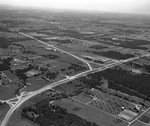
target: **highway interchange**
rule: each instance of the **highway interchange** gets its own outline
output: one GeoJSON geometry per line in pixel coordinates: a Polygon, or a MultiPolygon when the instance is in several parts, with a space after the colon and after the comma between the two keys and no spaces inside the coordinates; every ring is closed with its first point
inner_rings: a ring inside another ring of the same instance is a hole
{"type": "MultiPolygon", "coordinates": [[[[57,82],[51,83],[48,85],[38,90],[31,92],[21,92],[20,96],[16,96],[16,98],[10,99],[5,101],[1,101],[0,99],[1,102],[5,102],[10,105],[10,109],[5,116],[1,124],[1,126],[6,126],[11,116],[15,110],[19,107],[25,102],[36,95],[45,91],[52,88],[65,83],[69,82],[82,76],[86,76],[87,74],[94,73],[99,71],[103,71],[110,68],[120,65],[126,62],[132,61],[133,60],[138,59],[145,56],[150,56],[149,52],[141,56],[139,56],[125,60],[121,60],[115,61],[113,63],[102,66],[98,68],[92,68],[88,61],[85,60],[73,54],[58,48],[59,47],[56,47],[40,40],[36,39],[36,38],[21,32],[18,33],[21,34],[32,39],[49,47],[74,57],[75,58],[81,61],[89,67],[89,70],[83,72],[73,76],[66,76],[68,77],[64,79],[57,82]]],[[[136,118],[131,122],[130,122],[128,126],[138,119],[139,117],[139,116],[136,118]]],[[[148,108],[143,114],[149,110],[150,108],[148,108]]]]}

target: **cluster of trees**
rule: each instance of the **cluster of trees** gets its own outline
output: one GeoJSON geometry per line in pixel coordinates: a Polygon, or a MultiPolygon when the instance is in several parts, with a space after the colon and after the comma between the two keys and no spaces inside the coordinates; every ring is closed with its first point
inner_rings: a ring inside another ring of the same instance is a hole
{"type": "MultiPolygon", "coordinates": [[[[142,95],[136,91],[134,91],[131,89],[129,89],[129,88],[119,84],[111,80],[108,81],[109,85],[108,88],[111,89],[115,89],[113,90],[119,91],[123,93],[127,94],[131,96],[135,96],[146,100],[147,97],[143,96],[145,95],[142,95]]],[[[129,101],[129,98],[127,97],[121,97],[122,98],[129,101]]],[[[121,96],[119,93],[119,96],[116,92],[115,96],[119,97],[121,96]]]]}
{"type": "Polygon", "coordinates": [[[2,73],[0,71],[0,81],[2,78],[2,73]]]}
{"type": "Polygon", "coordinates": [[[90,88],[94,88],[99,89],[99,87],[103,84],[102,80],[102,76],[100,76],[96,73],[92,74],[88,74],[87,76],[79,78],[78,80],[79,82],[84,84],[88,87],[90,88]]]}
{"type": "Polygon", "coordinates": [[[61,44],[65,44],[72,43],[72,41],[70,39],[60,40],[59,41],[58,39],[54,41],[57,42],[61,44]]]}
{"type": "Polygon", "coordinates": [[[94,46],[90,46],[90,48],[98,50],[103,49],[109,48],[107,47],[106,47],[98,45],[92,45],[94,46]]]}
{"type": "Polygon", "coordinates": [[[21,83],[17,83],[17,87],[14,93],[16,95],[20,95],[20,91],[23,87],[24,88],[25,85],[24,84],[20,82],[21,83]]]}
{"type": "Polygon", "coordinates": [[[121,69],[122,68],[117,68],[115,69],[109,69],[102,72],[98,72],[93,74],[90,74],[84,77],[77,79],[80,83],[82,83],[88,87],[89,88],[95,88],[101,90],[101,85],[103,84],[102,79],[103,78],[109,79],[108,80],[108,88],[113,89],[117,91],[120,91],[126,94],[128,94],[132,96],[136,96],[143,99],[147,101],[150,101],[150,84],[149,86],[150,79],[148,75],[140,74],[142,75],[133,75],[129,72],[121,69]]]}
{"type": "Polygon", "coordinates": [[[9,45],[11,45],[11,43],[10,39],[6,38],[2,36],[1,38],[0,36],[0,47],[4,48],[8,48],[9,45]]]}
{"type": "Polygon", "coordinates": [[[128,54],[123,54],[119,52],[113,51],[104,52],[92,51],[92,53],[106,57],[113,58],[113,59],[117,59],[121,60],[130,58],[134,57],[134,55],[128,54]]]}
{"type": "Polygon", "coordinates": [[[141,68],[145,70],[149,73],[150,73],[150,65],[143,64],[133,63],[135,62],[130,62],[126,64],[129,65],[133,67],[139,69],[137,68],[141,68]]]}
{"type": "Polygon", "coordinates": [[[26,54],[37,54],[34,52],[29,50],[25,50],[21,53],[26,54]]]}
{"type": "Polygon", "coordinates": [[[149,73],[150,73],[150,65],[145,65],[143,66],[145,70],[149,73]]]}
{"type": "Polygon", "coordinates": [[[79,39],[84,39],[84,36],[77,31],[73,30],[60,30],[59,28],[58,32],[62,32],[63,34],[61,35],[68,36],[79,39]]]}
{"type": "Polygon", "coordinates": [[[139,46],[141,45],[145,45],[149,43],[149,41],[145,40],[131,39],[126,40],[128,41],[122,42],[118,40],[118,43],[119,41],[120,45],[118,45],[126,48],[137,49],[148,49],[145,47],[139,46]],[[121,42],[121,43],[120,44],[120,42],[121,42]]]}
{"type": "Polygon", "coordinates": [[[49,100],[45,100],[38,102],[33,106],[31,106],[23,108],[21,114],[22,118],[24,118],[28,119],[41,126],[51,126],[49,125],[58,126],[99,126],[94,123],[89,122],[84,119],[81,118],[76,115],[72,114],[67,112],[67,110],[56,105],[50,104],[49,105],[49,100]]]}
{"type": "Polygon", "coordinates": [[[142,66],[136,63],[132,62],[130,62],[126,63],[126,64],[135,68],[141,68],[142,66]]]}
{"type": "Polygon", "coordinates": [[[150,87],[149,83],[150,81],[150,77],[147,75],[141,74],[133,75],[129,72],[121,69],[122,68],[117,69],[119,68],[115,69],[109,69],[102,72],[99,72],[92,75],[94,76],[103,77],[108,79],[109,81],[109,87],[115,90],[118,90],[130,95],[132,95],[143,98],[150,101],[150,99],[147,97],[150,97],[150,87]]]}
{"type": "Polygon", "coordinates": [[[59,71],[55,72],[50,71],[46,72],[45,76],[44,74],[45,78],[51,79],[55,79],[59,73],[57,72],[59,71]]]}
{"type": "Polygon", "coordinates": [[[10,30],[6,27],[0,26],[0,31],[5,32],[10,32],[10,30]]]}
{"type": "Polygon", "coordinates": [[[19,79],[23,80],[24,83],[28,77],[27,76],[25,73],[28,71],[32,70],[34,67],[33,65],[29,64],[30,65],[26,68],[22,69],[17,69],[15,72],[15,73],[19,78],[19,79]]]}
{"type": "MultiPolygon", "coordinates": [[[[18,26],[22,24],[25,24],[25,21],[18,20],[14,19],[16,20],[12,19],[5,19],[1,20],[1,24],[2,23],[10,26],[9,27],[13,26],[12,27],[18,26]]],[[[11,13],[10,15],[12,15],[11,13]]]]}
{"type": "Polygon", "coordinates": [[[65,68],[62,68],[61,70],[62,72],[65,71],[65,68]]]}
{"type": "Polygon", "coordinates": [[[4,60],[0,59],[0,61],[3,63],[0,63],[0,71],[2,71],[10,69],[11,63],[9,62],[13,60],[13,58],[9,57],[6,59],[2,59],[4,60]]]}
{"type": "Polygon", "coordinates": [[[75,72],[83,71],[87,68],[86,67],[78,65],[78,64],[71,63],[71,66],[68,67],[69,70],[73,69],[75,72]]]}
{"type": "Polygon", "coordinates": [[[55,59],[60,57],[55,55],[50,54],[48,55],[41,55],[44,57],[50,59],[55,59]]]}
{"type": "Polygon", "coordinates": [[[8,46],[13,44],[13,42],[17,42],[21,41],[30,40],[30,38],[7,38],[3,36],[1,37],[0,38],[0,47],[5,48],[5,49],[9,47],[8,46]]]}

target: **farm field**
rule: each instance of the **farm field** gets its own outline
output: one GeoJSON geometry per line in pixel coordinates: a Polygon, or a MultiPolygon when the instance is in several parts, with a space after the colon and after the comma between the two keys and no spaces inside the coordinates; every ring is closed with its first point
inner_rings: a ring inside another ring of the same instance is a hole
{"type": "Polygon", "coordinates": [[[44,86],[45,86],[50,82],[48,81],[47,81],[41,78],[35,77],[29,79],[29,83],[30,85],[26,87],[21,90],[22,92],[25,91],[29,91],[27,92],[37,90],[43,87],[44,86]]]}
{"type": "Polygon", "coordinates": [[[78,95],[73,97],[73,99],[75,99],[81,102],[81,103],[85,103],[87,105],[91,106],[100,110],[109,114],[111,114],[117,117],[121,118],[125,120],[130,121],[140,114],[142,112],[138,111],[137,113],[136,109],[135,104],[132,103],[126,100],[120,98],[116,96],[106,93],[104,93],[100,91],[95,89],[92,89],[90,90],[86,93],[82,93],[78,95]]]}
{"type": "Polygon", "coordinates": [[[142,123],[138,121],[134,122],[131,126],[147,126],[147,125],[142,123]]]}
{"type": "Polygon", "coordinates": [[[6,126],[38,126],[40,125],[34,124],[34,123],[27,120],[23,120],[22,118],[22,120],[14,124],[12,123],[10,123],[6,126]]]}
{"type": "Polygon", "coordinates": [[[2,104],[0,102],[0,124],[2,121],[9,109],[9,105],[5,104],[6,103],[2,104]]]}
{"type": "Polygon", "coordinates": [[[80,82],[76,80],[69,82],[62,85],[57,86],[53,88],[55,90],[59,92],[65,93],[66,95],[70,96],[74,96],[79,94],[83,92],[82,91],[86,89],[86,85],[81,83],[82,82],[80,82]]]}
{"type": "Polygon", "coordinates": [[[56,101],[52,104],[55,104],[61,106],[63,108],[67,109],[68,112],[71,113],[75,114],[89,121],[94,122],[99,125],[110,126],[110,125],[117,126],[125,126],[128,124],[124,122],[108,115],[95,109],[85,105],[72,99],[62,99],[64,100],[56,101]]]}
{"type": "Polygon", "coordinates": [[[89,94],[87,94],[83,92],[83,93],[80,94],[73,97],[73,98],[78,100],[84,103],[87,103],[91,101],[92,99],[93,101],[93,97],[88,95],[89,94]]]}
{"type": "Polygon", "coordinates": [[[0,94],[1,100],[9,99],[14,97],[22,91],[34,91],[54,82],[56,82],[60,80],[65,79],[67,75],[73,75],[87,70],[88,66],[77,59],[67,54],[60,52],[60,51],[48,48],[41,44],[37,44],[37,42],[33,40],[29,40],[31,41],[24,41],[18,42],[13,45],[11,45],[10,50],[7,52],[5,52],[5,55],[9,55],[10,52],[12,58],[7,58],[9,59],[5,60],[5,57],[2,57],[6,63],[4,63],[6,68],[7,69],[1,72],[5,73],[8,78],[12,82],[6,85],[7,84],[0,85],[1,86],[0,90],[2,90],[0,94]],[[20,83],[21,84],[16,85],[16,83],[20,83]]]}
{"type": "Polygon", "coordinates": [[[150,111],[147,112],[139,118],[140,121],[148,125],[149,125],[150,119],[150,111]]]}
{"type": "Polygon", "coordinates": [[[146,126],[150,125],[150,112],[146,111],[150,109],[150,30],[150,17],[145,15],[114,13],[81,12],[72,10],[61,10],[57,11],[53,10],[42,10],[26,8],[6,7],[0,5],[0,91],[0,126],[2,121],[7,120],[9,126],[146,126]],[[10,108],[10,121],[7,115],[4,120],[3,119],[10,108]],[[47,85],[57,86],[47,90],[47,85]],[[61,80],[66,83],[61,83],[61,80]]]}
{"type": "Polygon", "coordinates": [[[19,90],[21,90],[19,89],[23,87],[23,84],[15,84],[18,82],[13,82],[8,85],[6,86],[0,86],[0,99],[3,100],[7,100],[15,97],[18,91],[19,90]]]}

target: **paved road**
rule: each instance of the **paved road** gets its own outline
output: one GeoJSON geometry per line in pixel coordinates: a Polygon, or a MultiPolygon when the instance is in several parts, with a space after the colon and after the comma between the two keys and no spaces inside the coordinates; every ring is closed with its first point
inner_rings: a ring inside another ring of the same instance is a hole
{"type": "Polygon", "coordinates": [[[58,82],[53,83],[45,87],[31,93],[27,96],[22,99],[21,99],[9,110],[4,119],[2,123],[1,122],[1,126],[6,126],[7,123],[10,117],[14,111],[26,101],[36,95],[40,93],[42,93],[42,92],[57,86],[68,82],[78,78],[82,76],[86,76],[87,74],[94,73],[99,71],[103,71],[110,68],[117,66],[123,63],[122,61],[115,63],[99,68],[98,68],[91,70],[86,71],[78,74],[74,76],[69,77],[58,82]]]}
{"type": "Polygon", "coordinates": [[[91,71],[92,69],[92,68],[89,63],[85,60],[75,55],[61,49],[49,44],[38,39],[36,39],[36,38],[21,32],[18,33],[21,34],[32,39],[37,41],[38,42],[48,46],[57,50],[59,50],[59,51],[67,54],[83,62],[86,64],[87,64],[87,65],[91,71]]]}
{"type": "Polygon", "coordinates": [[[85,60],[79,57],[77,57],[77,56],[65,51],[53,46],[54,45],[51,45],[35,38],[36,37],[33,37],[21,32],[18,33],[26,36],[32,39],[36,40],[36,41],[48,46],[55,49],[67,54],[72,56],[77,59],[85,63],[89,68],[89,70],[78,74],[79,75],[72,76],[62,80],[58,82],[53,83],[45,87],[33,92],[34,93],[31,93],[22,99],[18,99],[18,103],[17,101],[16,104],[9,103],[13,106],[11,108],[6,115],[2,123],[1,122],[1,126],[5,126],[7,123],[10,117],[15,110],[22,104],[27,100],[31,98],[39,93],[43,92],[44,91],[59,85],[70,81],[79,77],[85,74],[90,72],[91,70],[92,72],[92,68],[89,63],[85,60]]]}
{"type": "MultiPolygon", "coordinates": [[[[74,55],[70,53],[53,46],[54,45],[51,45],[35,38],[24,33],[19,32],[19,33],[29,37],[39,42],[51,47],[60,51],[67,54],[72,56],[83,62],[89,66],[89,70],[78,74],[59,81],[57,82],[55,82],[49,85],[38,90],[31,93],[30,91],[28,96],[26,93],[27,96],[25,97],[23,97],[16,102],[16,104],[11,107],[11,108],[7,113],[4,119],[1,124],[1,126],[6,126],[7,123],[10,117],[17,108],[21,106],[24,102],[31,98],[40,93],[42,93],[42,92],[57,86],[68,82],[78,78],[82,76],[84,76],[91,73],[95,73],[96,72],[105,70],[115,66],[117,66],[123,63],[128,62],[139,58],[141,57],[136,57],[125,60],[119,61],[114,62],[116,63],[109,64],[105,66],[98,68],[92,69],[92,68],[88,62],[81,58],[74,55]]],[[[145,54],[147,55],[142,55],[145,56],[149,56],[149,54],[145,54]]]]}
{"type": "Polygon", "coordinates": [[[148,109],[138,116],[133,120],[130,122],[129,122],[128,126],[130,126],[137,120],[147,112],[150,110],[150,106],[148,109]]]}
{"type": "Polygon", "coordinates": [[[94,73],[98,71],[102,71],[108,69],[117,65],[119,64],[114,65],[116,64],[109,66],[111,67],[106,67],[98,68],[93,70],[89,70],[78,74],[74,76],[72,76],[57,82],[51,84],[38,90],[31,93],[29,91],[29,95],[28,95],[25,97],[21,99],[14,105],[12,107],[7,113],[2,123],[1,122],[1,126],[6,126],[7,123],[10,117],[14,111],[24,103],[24,102],[38,94],[43,92],[47,90],[57,86],[68,82],[78,78],[82,76],[86,76],[87,74],[94,73]]]}

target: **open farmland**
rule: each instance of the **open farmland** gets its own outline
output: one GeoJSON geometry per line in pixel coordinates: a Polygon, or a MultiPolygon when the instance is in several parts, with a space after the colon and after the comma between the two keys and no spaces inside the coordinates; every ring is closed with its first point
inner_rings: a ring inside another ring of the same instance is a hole
{"type": "Polygon", "coordinates": [[[8,85],[4,86],[0,86],[0,98],[1,100],[5,100],[9,99],[14,98],[20,89],[24,87],[24,85],[22,83],[12,82],[8,85]]]}
{"type": "MultiPolygon", "coordinates": [[[[15,126],[38,126],[39,125],[35,124],[34,123],[27,120],[22,120],[16,123],[15,124],[15,126]]],[[[11,122],[8,126],[14,126],[13,122],[12,124],[11,122]]]]}
{"type": "Polygon", "coordinates": [[[123,60],[134,57],[134,55],[130,54],[122,54],[121,52],[113,51],[104,52],[92,51],[94,54],[106,57],[114,59],[122,60],[125,59],[123,60]]]}
{"type": "Polygon", "coordinates": [[[0,125],[5,126],[145,126],[149,125],[150,119],[150,68],[150,20],[149,16],[137,15],[132,14],[98,13],[78,12],[62,10],[57,11],[49,10],[42,10],[26,8],[4,7],[0,7],[0,93],[0,125]]]}
{"type": "Polygon", "coordinates": [[[147,112],[139,118],[140,121],[148,125],[150,121],[150,111],[147,112]]]}
{"type": "Polygon", "coordinates": [[[8,105],[4,103],[2,103],[4,104],[0,103],[0,124],[2,121],[9,109],[9,105],[8,105]]]}
{"type": "Polygon", "coordinates": [[[128,121],[130,121],[136,117],[137,115],[141,113],[141,112],[136,110],[135,104],[123,99],[111,94],[105,93],[107,92],[102,92],[98,90],[92,88],[92,89],[86,92],[87,93],[82,93],[78,95],[73,97],[73,99],[75,99],[80,102],[93,107],[102,111],[113,115],[117,117],[122,118],[128,121]],[[125,117],[129,117],[127,118],[123,118],[125,117]],[[124,117],[122,117],[123,115],[124,117]]]}
{"type": "Polygon", "coordinates": [[[41,78],[35,77],[33,77],[28,80],[29,82],[29,86],[28,86],[21,90],[24,91],[32,91],[37,90],[43,87],[44,86],[46,86],[49,81],[47,81],[41,78]]]}
{"type": "Polygon", "coordinates": [[[69,96],[73,96],[78,95],[81,93],[82,93],[83,90],[87,90],[86,89],[87,86],[84,84],[76,80],[69,82],[62,85],[57,86],[52,89],[54,89],[59,92],[64,93],[69,96]]]}
{"type": "Polygon", "coordinates": [[[125,126],[128,124],[124,122],[113,117],[111,117],[111,116],[99,111],[98,111],[95,109],[85,105],[72,99],[62,99],[64,100],[57,101],[52,104],[54,104],[58,105],[66,109],[67,109],[68,112],[71,113],[75,114],[89,121],[94,122],[99,125],[110,126],[110,125],[115,126],[125,126]]]}
{"type": "Polygon", "coordinates": [[[87,103],[91,101],[92,99],[93,101],[93,97],[83,92],[83,93],[80,94],[73,97],[74,98],[84,103],[87,103]]]}
{"type": "Polygon", "coordinates": [[[46,47],[46,46],[42,44],[37,44],[36,40],[30,40],[26,41],[22,41],[16,42],[11,45],[9,50],[4,52],[3,56],[1,56],[2,60],[1,69],[2,72],[6,74],[6,77],[12,82],[11,84],[3,85],[1,89],[1,100],[13,98],[14,97],[22,91],[34,91],[43,87],[49,84],[60,80],[66,78],[67,75],[73,75],[87,70],[88,66],[75,58],[67,54],[55,49],[46,47]],[[19,85],[15,84],[19,79],[20,83],[19,85]]]}
{"type": "Polygon", "coordinates": [[[137,112],[135,108],[135,104],[134,104],[130,102],[128,102],[128,101],[118,97],[105,93],[102,92],[94,89],[93,89],[88,92],[92,95],[93,95],[93,100],[90,102],[88,104],[97,108],[101,110],[109,113],[124,119],[129,121],[135,118],[140,112],[137,112]],[[124,118],[124,116],[128,117],[129,118],[124,118]]]}
{"type": "Polygon", "coordinates": [[[131,126],[147,126],[147,125],[142,123],[138,121],[134,122],[131,126]]]}
{"type": "Polygon", "coordinates": [[[15,81],[19,79],[19,78],[8,70],[7,71],[3,71],[6,75],[11,81],[15,81]]]}
{"type": "Polygon", "coordinates": [[[91,101],[89,104],[109,113],[116,115],[120,113],[122,111],[122,107],[126,108],[124,109],[134,110],[134,108],[135,106],[131,103],[115,96],[105,93],[100,92],[102,91],[96,92],[93,90],[89,92],[91,92],[91,93],[95,98],[95,100],[91,101]]]}

